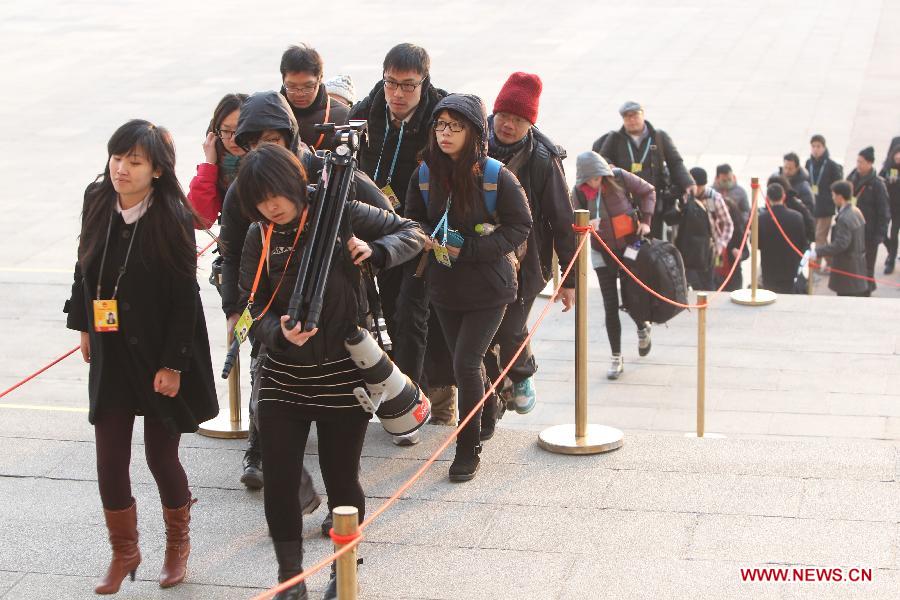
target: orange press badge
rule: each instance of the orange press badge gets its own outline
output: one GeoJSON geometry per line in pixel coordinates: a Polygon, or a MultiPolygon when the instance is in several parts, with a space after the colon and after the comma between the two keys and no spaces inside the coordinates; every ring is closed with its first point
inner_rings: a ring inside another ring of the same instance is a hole
{"type": "Polygon", "coordinates": [[[643,167],[642,163],[637,162],[633,162],[631,166],[631,172],[634,173],[638,173],[642,171],[643,167]]]}
{"type": "Polygon", "coordinates": [[[386,196],[390,203],[393,209],[396,210],[400,207],[400,201],[395,192],[392,188],[390,184],[386,184],[382,189],[381,187],[381,192],[386,196]]]}
{"type": "Polygon", "coordinates": [[[117,300],[112,299],[108,300],[93,300],[94,326],[95,331],[100,333],[107,332],[117,332],[119,329],[119,324],[117,304],[117,300]]]}

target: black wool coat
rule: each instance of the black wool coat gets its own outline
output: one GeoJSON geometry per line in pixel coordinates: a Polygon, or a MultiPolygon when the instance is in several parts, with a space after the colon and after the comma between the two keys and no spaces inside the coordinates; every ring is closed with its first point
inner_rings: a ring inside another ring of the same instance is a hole
{"type": "MultiPolygon", "coordinates": [[[[92,302],[95,296],[100,264],[100,256],[87,265],[76,264],[70,297],[65,306],[68,328],[89,333],[91,348],[89,375],[89,421],[93,424],[101,413],[110,410],[133,410],[136,414],[160,419],[172,434],[197,431],[199,424],[216,416],[219,409],[216,396],[207,330],[196,278],[177,275],[156,256],[147,240],[148,231],[138,223],[127,225],[117,212],[114,216],[103,276],[103,299],[110,296],[117,271],[124,262],[130,238],[136,235],[125,275],[121,279],[118,292],[119,332],[98,333],[94,331],[92,302]],[[153,388],[154,376],[162,366],[181,371],[180,390],[173,399],[156,393],[153,388]]],[[[192,220],[185,214],[184,222],[172,226],[182,226],[193,236],[192,220]]]]}
{"type": "MultiPolygon", "coordinates": [[[[758,224],[759,230],[760,261],[764,285],[775,292],[790,293],[802,257],[795,252],[785,240],[768,210],[760,212],[758,224]]],[[[793,244],[802,252],[808,248],[809,244],[804,225],[803,216],[798,212],[782,204],[772,206],[772,210],[779,223],[793,244]]]]}

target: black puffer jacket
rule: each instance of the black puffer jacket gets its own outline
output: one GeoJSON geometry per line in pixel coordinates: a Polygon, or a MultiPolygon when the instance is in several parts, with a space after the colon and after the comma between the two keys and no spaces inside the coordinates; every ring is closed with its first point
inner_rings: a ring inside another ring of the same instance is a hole
{"type": "Polygon", "coordinates": [[[883,179],[879,177],[873,168],[868,175],[862,177],[855,168],[848,177],[848,181],[853,184],[853,193],[857,199],[856,206],[865,218],[866,243],[870,245],[879,244],[887,238],[889,221],[891,220],[887,188],[883,179]]]}
{"type": "MultiPolygon", "coordinates": [[[[364,323],[368,310],[361,272],[352,262],[343,239],[338,241],[325,293],[325,300],[318,333],[305,345],[297,346],[287,341],[281,330],[280,317],[286,312],[298,273],[305,242],[302,234],[290,264],[286,265],[298,226],[296,221],[291,225],[273,230],[269,252],[268,268],[263,268],[252,311],[255,318],[263,311],[283,273],[284,277],[271,307],[252,329],[254,336],[265,345],[270,356],[282,356],[295,364],[319,364],[349,356],[343,343],[356,326],[364,323]]],[[[357,237],[369,243],[373,251],[371,260],[376,268],[390,268],[413,258],[421,251],[426,238],[416,222],[399,217],[395,213],[355,201],[348,205],[351,231],[357,237]]],[[[246,305],[258,266],[263,244],[263,229],[259,223],[253,223],[248,230],[241,257],[240,278],[240,303],[246,305]]]]}
{"type": "Polygon", "coordinates": [[[334,150],[334,136],[315,131],[315,126],[326,122],[341,125],[347,124],[349,109],[342,103],[329,97],[324,84],[320,84],[318,93],[316,98],[308,108],[302,109],[297,108],[290,104],[284,87],[281,88],[281,93],[288,103],[298,123],[300,138],[303,143],[317,150],[334,150]]]}
{"type": "MultiPolygon", "coordinates": [[[[350,111],[349,119],[367,120],[367,142],[359,152],[360,168],[374,180],[379,189],[385,185],[399,138],[399,128],[392,124],[388,125],[386,139],[387,109],[383,82],[379,81],[366,98],[357,103],[350,111]]],[[[437,103],[446,96],[447,92],[432,85],[428,77],[422,85],[422,96],[421,101],[404,127],[404,133],[391,182],[391,186],[401,204],[396,210],[400,214],[405,216],[404,204],[410,179],[418,165],[420,152],[424,149],[429,135],[433,135],[430,125],[432,112],[437,103]]]]}
{"type": "Polygon", "coordinates": [[[822,157],[818,159],[811,157],[806,161],[806,169],[809,173],[811,185],[815,198],[815,206],[814,217],[819,218],[831,218],[835,213],[835,206],[831,194],[831,185],[843,178],[843,167],[830,158],[827,148],[822,157]]]}
{"type": "MultiPolygon", "coordinates": [[[[566,153],[537,128],[532,126],[523,149],[507,161],[507,165],[519,180],[527,196],[533,221],[525,255],[521,259],[518,296],[530,300],[538,295],[552,276],[552,255],[555,248],[562,268],[575,256],[576,238],[571,226],[574,221],[573,210],[562,165],[566,153]]],[[[575,288],[574,269],[562,285],[568,288],[575,288]]],[[[492,116],[489,120],[489,127],[493,127],[492,116]]]]}
{"type": "MultiPolygon", "coordinates": [[[[271,129],[289,132],[289,149],[298,154],[305,168],[310,182],[316,182],[324,165],[324,159],[310,151],[300,142],[296,118],[286,100],[278,92],[271,91],[254,94],[242,106],[237,129],[237,138],[250,133],[271,129]]],[[[221,216],[220,253],[223,258],[221,294],[223,311],[228,315],[239,313],[243,310],[238,298],[238,276],[241,252],[250,222],[242,213],[236,191],[236,186],[232,185],[224,198],[221,216]]],[[[351,191],[351,198],[387,210],[391,210],[390,204],[380,191],[363,172],[358,170],[354,181],[356,189],[351,191]]]]}
{"type": "Polygon", "coordinates": [[[884,180],[888,191],[891,214],[893,219],[900,219],[900,163],[894,161],[894,155],[900,151],[900,140],[897,140],[890,150],[880,174],[884,180]]]}

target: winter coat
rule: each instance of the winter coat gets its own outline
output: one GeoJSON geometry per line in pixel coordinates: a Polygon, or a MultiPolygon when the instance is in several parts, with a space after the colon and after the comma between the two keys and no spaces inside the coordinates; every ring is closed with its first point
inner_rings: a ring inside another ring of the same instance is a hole
{"type": "MultiPolygon", "coordinates": [[[[386,185],[401,129],[389,121],[383,81],[378,81],[368,96],[353,106],[349,118],[367,120],[366,142],[359,152],[360,168],[381,188],[386,185]]],[[[429,137],[434,134],[431,127],[431,118],[434,107],[448,93],[431,85],[429,77],[422,83],[422,94],[420,102],[404,126],[403,136],[390,184],[401,204],[395,209],[400,215],[405,215],[404,205],[411,176],[418,166],[420,153],[425,147],[429,137]]]]}
{"type": "MultiPolygon", "coordinates": [[[[517,298],[516,251],[528,238],[532,220],[525,193],[516,177],[505,166],[499,173],[495,216],[489,214],[483,202],[477,202],[468,217],[462,218],[457,204],[451,204],[448,227],[457,231],[465,238],[458,257],[450,269],[437,262],[433,252],[429,252],[426,276],[426,286],[431,303],[446,310],[471,311],[503,306],[514,302],[517,298]],[[476,234],[475,225],[489,223],[497,226],[494,231],[486,235],[476,234]]],[[[429,199],[427,207],[417,184],[409,185],[406,200],[406,210],[408,217],[419,222],[427,235],[431,235],[446,209],[449,192],[445,186],[435,181],[429,181],[429,199]]],[[[418,181],[418,168],[413,175],[414,181],[418,181]]]]}
{"type": "Polygon", "coordinates": [[[663,216],[667,224],[679,226],[675,242],[676,247],[682,252],[686,268],[702,270],[712,266],[712,261],[707,265],[707,245],[711,243],[710,262],[716,256],[721,254],[730,242],[734,231],[734,224],[731,219],[727,206],[721,195],[710,187],[704,186],[703,190],[704,196],[680,203],[663,216]],[[695,217],[700,215],[695,209],[701,210],[706,214],[708,227],[704,227],[695,217]]]}
{"type": "Polygon", "coordinates": [[[867,176],[862,177],[855,168],[848,177],[848,181],[853,184],[853,192],[856,199],[856,206],[861,212],[866,222],[866,240],[868,245],[876,245],[882,243],[887,237],[890,218],[890,212],[887,187],[884,182],[873,169],[867,176]]]}
{"type": "MultiPolygon", "coordinates": [[[[622,250],[637,239],[636,235],[628,236],[624,238],[615,238],[611,221],[614,217],[632,212],[635,208],[639,208],[641,224],[651,225],[656,202],[654,187],[638,176],[616,166],[613,170],[615,180],[619,187],[603,185],[597,196],[590,201],[578,185],[572,191],[572,203],[575,208],[589,211],[591,220],[599,218],[598,234],[611,249],[622,250]],[[602,218],[601,213],[606,213],[607,218],[602,218]]],[[[592,235],[590,244],[594,250],[603,251],[600,244],[592,235]]]]}
{"type": "MultiPolygon", "coordinates": [[[[749,243],[744,245],[740,255],[736,260],[732,251],[741,249],[744,234],[749,216],[744,212],[741,204],[733,198],[722,195],[733,223],[733,231],[731,239],[722,254],[723,259],[721,265],[716,268],[717,286],[721,284],[729,273],[735,260],[741,263],[749,257],[749,243]]],[[[741,270],[739,266],[734,271],[728,283],[722,290],[726,291],[732,291],[743,287],[741,270]]],[[[742,198],[746,202],[746,192],[742,198]]],[[[739,189],[737,186],[731,190],[739,189]]]]}
{"type": "MultiPolygon", "coordinates": [[[[316,182],[324,165],[324,160],[310,151],[300,142],[297,121],[286,100],[276,92],[272,91],[253,95],[243,104],[238,123],[236,136],[271,129],[289,131],[289,149],[297,154],[304,166],[310,183],[316,182]]],[[[239,303],[238,284],[241,251],[251,222],[242,214],[235,187],[232,183],[225,196],[222,208],[219,252],[222,257],[222,282],[220,288],[223,310],[226,316],[242,312],[243,308],[239,303]]],[[[390,205],[386,198],[363,172],[357,170],[354,182],[356,187],[350,197],[380,208],[390,210],[390,205]]]]}
{"type": "MultiPolygon", "coordinates": [[[[524,147],[507,161],[507,166],[519,180],[527,197],[533,221],[525,254],[520,260],[518,296],[524,299],[533,299],[538,295],[552,276],[552,254],[555,249],[561,265],[567,265],[575,255],[576,239],[572,226],[574,215],[562,164],[566,153],[535,127],[531,127],[524,147]]],[[[574,269],[563,283],[563,287],[574,288],[575,283],[574,269]]],[[[493,126],[491,117],[489,127],[493,126]]]]}
{"type": "MultiPolygon", "coordinates": [[[[760,210],[758,223],[759,231],[760,262],[764,286],[770,290],[782,293],[793,293],[793,284],[802,256],[796,253],[785,240],[772,215],[768,210],[760,210]]],[[[803,253],[809,246],[802,215],[782,204],[772,204],[772,212],[792,243],[803,253]]]]}
{"type": "MultiPolygon", "coordinates": [[[[131,237],[135,236],[131,255],[117,292],[119,332],[97,333],[93,326],[93,307],[101,259],[99,255],[87,265],[76,263],[70,297],[65,306],[68,328],[89,333],[91,353],[88,382],[90,404],[88,418],[92,425],[105,411],[126,409],[143,416],[158,418],[171,434],[194,432],[201,423],[215,417],[219,410],[213,375],[207,330],[196,278],[176,274],[158,258],[146,242],[147,230],[139,226],[142,220],[128,226],[119,213],[114,213],[102,280],[104,298],[109,298],[119,268],[123,265],[131,237]],[[157,371],[164,367],[181,371],[179,393],[173,398],[156,393],[152,385],[157,371]]],[[[193,239],[193,220],[185,211],[181,225],[193,239]]],[[[151,203],[147,213],[155,209],[151,203]]]]}
{"type": "Polygon", "coordinates": [[[809,173],[811,186],[815,197],[815,204],[814,217],[819,218],[829,218],[834,215],[835,207],[831,194],[831,185],[843,178],[843,167],[831,159],[827,149],[820,159],[810,157],[806,163],[806,169],[809,173]]]}
{"type": "Polygon", "coordinates": [[[197,166],[197,174],[190,182],[189,186],[188,199],[194,209],[201,218],[202,222],[194,225],[199,229],[211,227],[218,217],[222,207],[222,197],[218,184],[218,165],[204,162],[197,166]]]}
{"type": "Polygon", "coordinates": [[[741,219],[745,224],[750,215],[751,205],[746,190],[741,186],[736,184],[731,188],[723,188],[714,184],[712,188],[722,196],[728,206],[733,222],[735,222],[735,228],[738,229],[734,211],[735,209],[741,214],[741,219]]]}
{"type": "Polygon", "coordinates": [[[809,182],[810,178],[808,172],[801,166],[793,176],[789,177],[783,172],[783,168],[779,168],[778,174],[787,178],[797,197],[803,204],[811,216],[815,211],[815,197],[809,182]]]}
{"type": "MultiPolygon", "coordinates": [[[[818,257],[831,257],[830,264],[833,269],[863,276],[867,275],[866,250],[865,218],[859,209],[847,202],[837,215],[831,233],[831,242],[815,250],[818,257]]],[[[869,284],[866,280],[855,277],[851,277],[832,271],[829,278],[829,288],[839,294],[859,294],[869,290],[869,284]]]]}
{"type": "MultiPolygon", "coordinates": [[[[290,263],[284,271],[299,224],[295,221],[292,225],[275,228],[271,239],[267,266],[263,268],[251,313],[256,319],[270,300],[273,290],[284,275],[272,306],[252,328],[253,335],[267,348],[268,356],[293,364],[319,364],[348,357],[344,342],[357,326],[365,323],[368,308],[360,268],[353,264],[346,247],[346,239],[340,239],[336,248],[329,277],[325,290],[323,311],[319,323],[319,331],[304,346],[297,346],[286,339],[281,330],[280,317],[285,314],[296,282],[303,253],[307,250],[303,233],[290,263]]],[[[377,208],[354,200],[347,206],[352,234],[370,244],[373,254],[368,260],[378,269],[393,267],[411,259],[421,252],[426,238],[417,223],[400,217],[391,211],[377,208]]],[[[258,267],[263,245],[264,226],[254,222],[249,228],[241,256],[240,279],[240,304],[246,305],[258,267]]]]}
{"type": "Polygon", "coordinates": [[[646,152],[646,157],[642,162],[642,167],[637,175],[654,186],[659,197],[654,209],[657,215],[670,210],[674,200],[669,192],[670,185],[677,188],[677,195],[682,195],[687,188],[695,183],[673,141],[665,131],[654,128],[650,122],[646,120],[647,136],[638,148],[623,127],[597,140],[592,149],[602,155],[610,164],[630,171],[634,155],[634,162],[639,162],[646,152]],[[656,145],[657,153],[647,151],[647,144],[656,145]],[[654,169],[654,163],[662,166],[662,173],[657,173],[654,169]]]}
{"type": "Polygon", "coordinates": [[[900,151],[900,142],[891,147],[886,161],[879,175],[884,179],[888,193],[892,220],[900,219],[900,164],[894,163],[893,158],[894,154],[900,151]]]}
{"type": "Polygon", "coordinates": [[[289,101],[285,88],[281,87],[281,93],[290,107],[298,124],[300,138],[303,143],[316,150],[334,150],[334,135],[317,131],[314,126],[326,123],[333,123],[337,125],[347,125],[349,108],[342,103],[328,96],[325,85],[320,84],[316,98],[310,106],[304,109],[297,108],[289,101]]]}

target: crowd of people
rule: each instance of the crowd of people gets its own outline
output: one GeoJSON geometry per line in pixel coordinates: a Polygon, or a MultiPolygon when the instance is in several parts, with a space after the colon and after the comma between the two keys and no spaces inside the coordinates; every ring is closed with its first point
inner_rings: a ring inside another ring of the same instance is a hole
{"type": "MultiPolygon", "coordinates": [[[[459,434],[449,480],[463,482],[476,477],[482,447],[507,409],[523,415],[535,409],[537,360],[526,341],[529,312],[552,275],[554,253],[563,265],[574,258],[573,209],[585,209],[605,247],[592,239],[591,257],[600,285],[612,358],[606,377],[617,380],[624,371],[619,313],[620,260],[641,237],[670,238],[681,253],[688,282],[696,290],[741,288],[740,269],[726,282],[731,266],[749,256],[741,244],[752,206],[730,165],[719,165],[711,183],[704,168],[687,168],[670,135],[646,121],[642,104],[630,101],[621,106],[622,128],[604,135],[576,159],[575,185],[570,191],[562,165],[568,153],[537,126],[542,83],[536,74],[517,72],[508,77],[489,111],[479,96],[444,91],[433,83],[428,52],[405,42],[388,51],[372,91],[358,100],[351,78],[343,75],[325,80],[323,58],[309,45],[290,46],[280,59],[281,90],[226,94],[213,110],[197,171],[185,196],[174,175],[175,149],[168,131],[144,120],[128,121],[109,138],[106,168],[85,191],[80,242],[66,325],[81,332],[82,355],[89,364],[90,421],[95,427],[99,489],[113,556],[97,594],[115,593],[140,564],[136,506],[128,477],[134,417],[144,416],[145,453],[160,492],[167,540],[160,586],[178,585],[186,575],[192,495],[178,455],[179,439],[218,411],[207,331],[197,283],[193,230],[221,224],[214,276],[228,328],[252,322],[251,421],[241,480],[250,489],[264,488],[264,507],[282,582],[302,571],[302,519],[322,503],[303,464],[306,441],[314,422],[329,511],[321,530],[328,535],[331,508],[349,504],[365,514],[365,496],[359,478],[360,458],[369,419],[353,392],[365,384],[344,343],[352,332],[385,321],[393,362],[431,399],[431,423],[452,425],[474,409],[505,365],[512,363],[503,386],[459,434]],[[316,125],[368,122],[348,205],[349,231],[331,251],[334,264],[324,292],[324,312],[316,329],[291,326],[286,312],[307,244],[311,200],[308,186],[317,182],[336,139],[316,125]]],[[[872,147],[863,150],[847,181],[817,134],[804,169],[793,152],[768,182],[760,222],[763,285],[784,293],[792,292],[800,259],[781,234],[819,263],[872,277],[878,244],[888,246],[887,274],[895,267],[900,216],[900,139],[895,139],[879,175],[872,147]]],[[[831,273],[831,287],[840,294],[867,295],[875,284],[831,273]]],[[[633,318],[641,357],[651,351],[650,323],[633,318]]],[[[559,299],[567,312],[575,303],[574,274],[562,281],[559,299]]],[[[278,595],[282,600],[308,597],[302,582],[278,595]]],[[[399,447],[418,443],[417,432],[391,438],[399,447]]],[[[337,597],[333,573],[324,597],[337,597]]]]}

